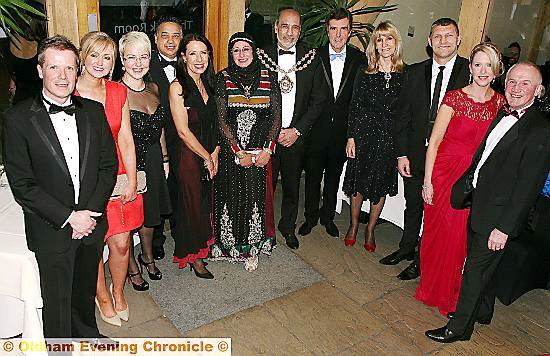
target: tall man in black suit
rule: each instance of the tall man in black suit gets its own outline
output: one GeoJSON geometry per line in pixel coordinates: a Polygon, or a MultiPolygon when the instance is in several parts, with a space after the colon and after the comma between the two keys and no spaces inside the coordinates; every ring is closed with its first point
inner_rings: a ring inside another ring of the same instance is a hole
{"type": "Polygon", "coordinates": [[[252,36],[257,48],[263,48],[265,40],[264,29],[264,18],[261,14],[253,12],[250,8],[251,0],[245,0],[245,20],[244,31],[252,36]]]}
{"type": "Polygon", "coordinates": [[[75,86],[78,69],[78,50],[66,37],[54,36],[43,41],[38,48],[38,72],[43,81],[42,93],[34,98],[30,98],[13,107],[5,114],[4,131],[4,162],[11,189],[16,200],[23,208],[27,241],[29,249],[34,252],[38,263],[43,301],[44,336],[48,338],[90,337],[95,338],[100,336],[96,325],[94,301],[99,261],[103,248],[103,238],[107,230],[107,222],[104,218],[106,206],[115,182],[118,164],[114,142],[102,105],[87,99],[72,96],[75,86]]]}
{"type": "Polygon", "coordinates": [[[295,235],[295,227],[298,210],[300,178],[303,167],[303,159],[305,151],[305,139],[315,121],[320,115],[326,100],[323,75],[319,60],[314,50],[308,50],[304,44],[297,44],[301,30],[301,22],[300,13],[294,9],[284,9],[279,12],[278,18],[274,25],[275,32],[277,36],[277,45],[265,48],[265,52],[260,51],[261,61],[269,68],[278,72],[279,81],[282,97],[282,127],[278,140],[277,149],[272,159],[273,189],[275,190],[279,173],[281,174],[282,194],[281,218],[278,224],[278,229],[285,238],[287,245],[293,249],[299,248],[299,242],[295,235]],[[297,69],[292,69],[295,64],[297,69]]]}
{"type": "Polygon", "coordinates": [[[380,260],[381,264],[394,265],[405,259],[415,261],[397,276],[403,280],[416,279],[420,273],[418,244],[423,215],[423,207],[422,190],[426,149],[439,106],[446,92],[466,86],[469,80],[468,60],[457,55],[458,47],[460,43],[459,29],[455,21],[449,18],[442,18],[437,20],[432,24],[428,42],[433,51],[433,58],[411,65],[405,69],[402,91],[400,96],[396,121],[396,145],[398,152],[397,167],[404,180],[406,207],[404,215],[404,229],[398,250],[380,260]]]}
{"type": "MultiPolygon", "coordinates": [[[[165,137],[168,151],[168,155],[163,157],[164,164],[170,164],[170,171],[168,179],[168,187],[172,198],[177,197],[177,183],[173,175],[176,171],[174,158],[176,157],[175,150],[180,143],[172,118],[170,110],[169,93],[169,86],[176,76],[175,64],[176,65],[179,46],[182,38],[182,27],[177,17],[162,17],[157,20],[154,38],[157,49],[151,54],[150,71],[151,80],[158,85],[160,104],[167,109],[168,116],[165,127],[165,137]]],[[[165,254],[163,245],[166,238],[163,233],[164,223],[160,227],[155,228],[153,240],[153,254],[156,261],[164,258],[165,254]]],[[[171,216],[170,223],[171,229],[174,229],[176,225],[171,216]]],[[[172,204],[174,207],[176,202],[172,200],[172,204]]]]}
{"type": "Polygon", "coordinates": [[[337,194],[340,177],[346,159],[345,146],[346,146],[349,105],[352,96],[354,80],[361,66],[366,63],[366,55],[347,44],[351,30],[352,21],[352,15],[347,9],[339,8],[332,12],[327,23],[327,29],[329,44],[318,49],[318,53],[321,59],[323,78],[326,82],[326,89],[327,105],[321,116],[314,125],[309,136],[305,161],[306,176],[305,183],[305,222],[300,226],[299,235],[308,235],[319,220],[329,235],[337,238],[340,234],[334,222],[337,194]],[[324,181],[322,195],[323,199],[322,208],[318,209],[324,172],[324,181]]]}
{"type": "Polygon", "coordinates": [[[492,278],[501,259],[508,240],[518,236],[529,212],[544,184],[550,165],[550,124],[534,102],[535,97],[543,90],[541,72],[535,64],[528,62],[521,62],[511,67],[506,78],[505,95],[509,106],[503,107],[489,128],[484,140],[473,157],[471,166],[452,188],[451,203],[455,209],[463,209],[471,206],[468,228],[468,247],[461,288],[455,314],[444,328],[426,331],[426,336],[435,341],[446,343],[470,339],[476,321],[483,324],[489,324],[494,313],[495,293],[492,278]]]}

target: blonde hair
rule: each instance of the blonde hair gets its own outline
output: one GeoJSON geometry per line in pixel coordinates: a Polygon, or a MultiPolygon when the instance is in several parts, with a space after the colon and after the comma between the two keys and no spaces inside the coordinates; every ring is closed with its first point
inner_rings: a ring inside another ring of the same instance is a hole
{"type": "Polygon", "coordinates": [[[146,34],[142,32],[136,31],[132,31],[125,34],[120,38],[118,48],[119,46],[119,54],[122,62],[126,47],[130,45],[135,45],[138,49],[145,50],[151,57],[151,44],[150,40],[146,34]]]}
{"type": "Polygon", "coordinates": [[[397,72],[402,72],[404,66],[402,54],[402,38],[399,31],[396,26],[389,21],[384,21],[379,24],[372,33],[366,52],[368,60],[368,66],[366,71],[369,75],[378,72],[378,64],[380,55],[376,49],[376,41],[381,37],[387,37],[392,36],[395,40],[396,47],[395,52],[391,57],[393,69],[397,72]]]}
{"type": "Polygon", "coordinates": [[[490,63],[492,71],[494,76],[497,77],[501,76],[504,72],[504,67],[502,61],[502,56],[500,50],[493,44],[489,42],[484,42],[477,44],[472,50],[469,59],[470,65],[472,62],[474,57],[477,53],[482,52],[486,54],[489,58],[490,63]]]}
{"type": "MultiPolygon", "coordinates": [[[[106,33],[98,31],[88,32],[81,40],[80,45],[80,62],[83,64],[90,53],[94,51],[99,52],[109,48],[113,59],[113,66],[109,73],[109,79],[111,79],[114,68],[115,56],[117,46],[115,42],[106,33]]],[[[84,67],[82,72],[84,72],[84,67]]]]}

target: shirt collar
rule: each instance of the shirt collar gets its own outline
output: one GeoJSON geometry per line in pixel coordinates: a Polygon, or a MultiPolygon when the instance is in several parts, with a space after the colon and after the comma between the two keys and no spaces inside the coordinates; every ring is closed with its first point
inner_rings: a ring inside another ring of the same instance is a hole
{"type": "Polygon", "coordinates": [[[175,58],[171,59],[167,57],[159,52],[158,51],[159,56],[167,61],[171,62],[176,61],[177,61],[177,55],[175,58]]]}
{"type": "Polygon", "coordinates": [[[328,45],[329,51],[329,55],[332,54],[343,54],[345,57],[346,53],[347,46],[345,46],[343,50],[341,52],[337,52],[333,49],[331,45],[330,44],[328,45]]]}
{"type": "Polygon", "coordinates": [[[57,104],[57,102],[47,95],[45,93],[43,89],[42,92],[43,98],[44,98],[49,102],[43,101],[46,107],[46,110],[49,110],[50,105],[49,103],[55,104],[60,106],[62,107],[70,105],[72,102],[71,96],[68,97],[65,102],[61,104],[57,104]]]}
{"type": "MultiPolygon", "coordinates": [[[[290,51],[294,52],[295,55],[296,53],[296,45],[295,45],[289,49],[287,50],[290,51]]],[[[281,49],[287,51],[281,47],[277,44],[277,52],[278,54],[278,50],[281,49]]]]}
{"type": "MultiPolygon", "coordinates": [[[[452,69],[455,63],[457,58],[457,54],[455,54],[454,57],[445,64],[442,66],[445,66],[445,69],[450,68],[452,69]]],[[[432,71],[438,71],[441,64],[439,64],[434,60],[432,60],[432,71]]]]}

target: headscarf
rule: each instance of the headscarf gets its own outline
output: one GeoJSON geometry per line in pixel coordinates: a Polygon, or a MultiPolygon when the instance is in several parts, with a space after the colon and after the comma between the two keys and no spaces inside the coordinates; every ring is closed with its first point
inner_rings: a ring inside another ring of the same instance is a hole
{"type": "Polygon", "coordinates": [[[227,71],[235,83],[244,90],[244,86],[248,87],[251,86],[251,91],[254,91],[259,85],[261,73],[261,65],[256,52],[256,46],[251,36],[244,32],[237,32],[231,36],[228,45],[228,52],[229,60],[228,58],[229,65],[227,71]],[[243,68],[238,66],[233,59],[232,52],[233,47],[237,41],[243,41],[248,43],[252,47],[253,57],[252,61],[248,66],[243,68]]]}

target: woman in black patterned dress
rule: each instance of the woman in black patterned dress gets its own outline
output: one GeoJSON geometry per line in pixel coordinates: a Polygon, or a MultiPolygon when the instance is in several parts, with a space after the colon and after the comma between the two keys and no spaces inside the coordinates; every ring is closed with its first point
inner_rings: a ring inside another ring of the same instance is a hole
{"type": "Polygon", "coordinates": [[[121,81],[128,89],[128,100],[130,112],[130,122],[136,150],[136,165],[138,171],[145,171],[147,182],[147,191],[143,194],[144,220],[143,226],[139,230],[142,253],[138,254],[138,261],[141,267],[139,271],[135,260],[133,248],[130,248],[130,256],[128,268],[128,279],[136,290],[141,291],[149,289],[148,282],[143,279],[141,274],[145,268],[150,279],[159,281],[162,277],[162,273],[155,265],[153,257],[152,242],[154,228],[162,224],[162,217],[171,213],[171,204],[166,182],[166,177],[168,173],[168,165],[165,158],[167,150],[163,132],[166,116],[166,109],[160,105],[158,88],[155,83],[147,82],[143,79],[148,73],[151,54],[151,45],[146,33],[133,31],[124,35],[119,42],[119,49],[122,62],[124,66],[124,74],[121,81]]]}
{"type": "Polygon", "coordinates": [[[275,227],[274,223],[271,175],[271,157],[281,125],[281,97],[276,77],[261,67],[255,51],[255,44],[248,34],[240,32],[233,35],[229,42],[229,66],[217,74],[216,94],[220,132],[220,146],[219,171],[215,182],[214,209],[215,244],[211,247],[211,259],[227,259],[232,262],[245,262],[245,268],[249,271],[256,270],[258,263],[258,257],[260,253],[270,254],[275,242],[275,227]]]}
{"type": "Polygon", "coordinates": [[[386,195],[393,196],[397,194],[397,172],[395,166],[394,141],[392,130],[395,110],[402,83],[402,73],[404,65],[402,59],[402,41],[398,29],[389,22],[381,22],[371,36],[367,51],[369,62],[368,67],[357,75],[351,103],[348,125],[348,139],[346,150],[348,160],[343,189],[346,194],[351,197],[351,205],[350,224],[344,241],[346,246],[354,246],[359,225],[359,216],[362,204],[365,199],[370,201],[369,221],[365,234],[364,249],[373,253],[376,247],[374,233],[376,223],[384,206],[386,195]]]}

